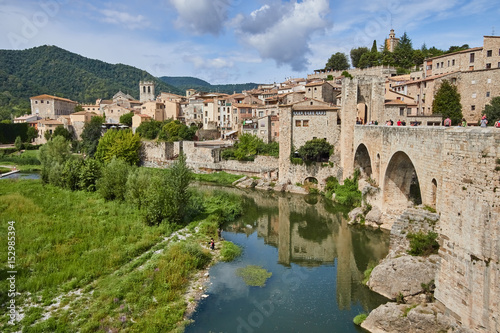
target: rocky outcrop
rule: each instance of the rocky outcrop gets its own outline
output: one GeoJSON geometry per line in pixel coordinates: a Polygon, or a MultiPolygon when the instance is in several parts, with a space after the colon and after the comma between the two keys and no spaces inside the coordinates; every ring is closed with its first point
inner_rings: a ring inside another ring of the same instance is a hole
{"type": "Polygon", "coordinates": [[[378,265],[373,269],[367,284],[370,289],[390,299],[395,300],[401,293],[403,297],[413,296],[423,292],[422,284],[427,284],[435,279],[436,272],[438,267],[439,255],[434,255],[427,257],[416,257],[408,255],[404,255],[396,258],[386,258],[378,265]]]}
{"type": "Polygon", "coordinates": [[[470,333],[471,331],[461,328],[452,318],[444,316],[433,304],[410,305],[406,304],[387,303],[372,311],[365,321],[360,326],[373,333],[398,333],[402,332],[409,333],[416,333],[439,332],[470,333]]]}

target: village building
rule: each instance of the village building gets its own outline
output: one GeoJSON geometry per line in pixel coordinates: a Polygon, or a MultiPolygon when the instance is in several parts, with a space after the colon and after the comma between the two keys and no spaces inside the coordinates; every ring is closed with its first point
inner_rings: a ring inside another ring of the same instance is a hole
{"type": "Polygon", "coordinates": [[[61,122],[57,120],[51,119],[42,119],[37,121],[37,123],[36,127],[38,130],[38,136],[35,140],[36,145],[37,144],[45,144],[47,141],[45,137],[45,133],[47,132],[51,135],[52,135],[55,129],[59,126],[63,126],[65,125],[61,122]]]}
{"type": "Polygon", "coordinates": [[[142,124],[142,123],[151,121],[152,119],[149,115],[143,114],[135,114],[132,118],[132,129],[133,133],[135,133],[137,128],[142,124]]]}
{"type": "Polygon", "coordinates": [[[39,117],[43,119],[56,119],[62,115],[68,115],[74,112],[76,107],[78,103],[69,99],[59,97],[45,94],[36,96],[30,98],[31,106],[31,114],[39,117]]]}

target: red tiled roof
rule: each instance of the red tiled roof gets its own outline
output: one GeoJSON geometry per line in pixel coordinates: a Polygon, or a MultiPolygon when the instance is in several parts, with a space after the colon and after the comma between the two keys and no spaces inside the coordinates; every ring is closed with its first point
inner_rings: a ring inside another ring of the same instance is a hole
{"type": "Polygon", "coordinates": [[[32,97],[29,99],[53,99],[68,102],[77,104],[78,103],[69,99],[59,97],[46,94],[42,94],[42,95],[32,97]]]}

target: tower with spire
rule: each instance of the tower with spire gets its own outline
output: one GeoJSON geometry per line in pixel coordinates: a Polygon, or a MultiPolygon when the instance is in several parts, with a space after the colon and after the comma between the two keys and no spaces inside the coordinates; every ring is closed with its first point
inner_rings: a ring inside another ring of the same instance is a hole
{"type": "Polygon", "coordinates": [[[399,40],[401,39],[395,37],[395,34],[394,29],[391,29],[390,32],[389,37],[390,38],[386,39],[386,45],[387,49],[391,52],[394,52],[395,47],[399,44],[399,40]]]}

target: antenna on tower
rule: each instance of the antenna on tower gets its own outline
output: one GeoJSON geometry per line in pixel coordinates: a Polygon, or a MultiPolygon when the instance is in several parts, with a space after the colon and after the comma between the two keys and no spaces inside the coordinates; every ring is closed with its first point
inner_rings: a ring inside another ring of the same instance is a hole
{"type": "Polygon", "coordinates": [[[393,29],[393,18],[392,13],[390,13],[390,14],[391,23],[390,21],[391,29],[393,29]]]}

